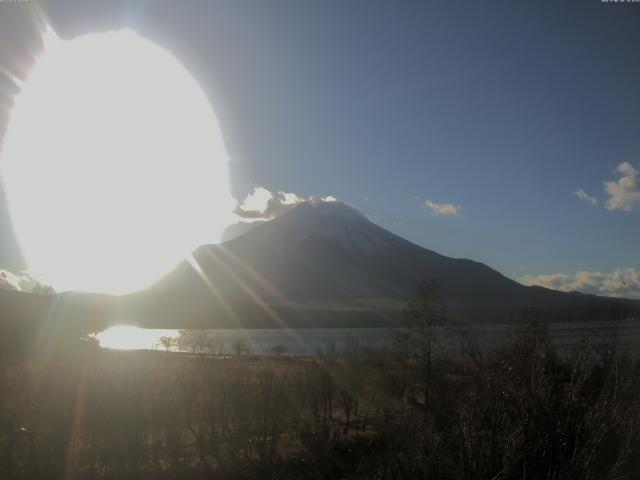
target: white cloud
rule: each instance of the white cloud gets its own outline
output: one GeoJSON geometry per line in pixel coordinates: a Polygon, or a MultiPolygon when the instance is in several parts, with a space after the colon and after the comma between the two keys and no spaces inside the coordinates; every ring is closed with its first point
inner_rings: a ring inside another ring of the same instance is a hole
{"type": "Polygon", "coordinates": [[[23,273],[19,275],[4,269],[0,269],[0,289],[5,290],[22,291],[25,286],[31,282],[31,278],[27,274],[23,273]]]}
{"type": "Polygon", "coordinates": [[[536,285],[567,292],[572,291],[615,297],[640,298],[640,271],[634,267],[620,268],[608,273],[581,271],[574,275],[559,273],[534,276],[527,275],[521,277],[517,280],[526,285],[536,285]]]}
{"type": "Polygon", "coordinates": [[[638,172],[629,162],[623,162],[617,167],[617,171],[623,174],[623,175],[632,176],[634,177],[637,176],[638,172]]]}
{"type": "Polygon", "coordinates": [[[272,193],[264,188],[262,187],[255,187],[253,192],[247,195],[247,196],[241,204],[242,208],[249,211],[262,210],[266,208],[266,204],[272,197],[272,193]]]}
{"type": "Polygon", "coordinates": [[[242,201],[238,203],[234,209],[234,213],[241,218],[260,219],[272,219],[284,213],[303,201],[303,198],[294,193],[279,191],[271,191],[259,186],[242,201]]]}
{"type": "Polygon", "coordinates": [[[435,203],[430,200],[426,200],[424,207],[430,209],[433,215],[456,215],[460,212],[461,208],[460,206],[449,203],[435,203]]]}
{"type": "Polygon", "coordinates": [[[319,198],[315,197],[303,197],[295,193],[279,191],[271,191],[259,186],[254,188],[253,192],[235,206],[234,212],[238,217],[246,219],[256,219],[267,220],[275,218],[283,214],[297,205],[306,201],[321,202],[335,202],[339,200],[331,195],[319,198]]]}
{"type": "Polygon", "coordinates": [[[640,203],[640,184],[639,173],[637,169],[627,162],[622,162],[615,171],[621,175],[617,181],[608,181],[604,183],[604,190],[610,197],[606,203],[606,208],[610,210],[615,210],[632,211],[635,205],[640,203]]]}
{"type": "Polygon", "coordinates": [[[598,199],[595,197],[588,195],[582,188],[578,190],[573,193],[580,199],[587,203],[589,203],[595,206],[599,203],[598,199]]]}

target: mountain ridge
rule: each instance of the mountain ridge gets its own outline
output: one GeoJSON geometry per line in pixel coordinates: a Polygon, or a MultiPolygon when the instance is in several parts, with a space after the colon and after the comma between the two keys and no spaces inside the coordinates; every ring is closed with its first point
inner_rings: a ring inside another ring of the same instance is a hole
{"type": "MultiPolygon", "coordinates": [[[[534,306],[556,311],[555,315],[585,316],[591,309],[599,316],[606,310],[628,304],[636,307],[640,302],[560,292],[538,287],[523,286],[483,263],[468,259],[447,257],[409,241],[373,223],[357,208],[341,202],[310,201],[302,203],[279,217],[256,227],[243,235],[219,245],[204,245],[195,250],[193,257],[201,274],[194,273],[193,265],[183,265],[157,284],[155,288],[186,291],[204,298],[212,283],[220,295],[242,302],[261,302],[275,308],[295,305],[299,310],[312,303],[355,305],[359,302],[397,303],[410,300],[419,281],[436,280],[442,285],[445,300],[454,314],[466,321],[494,321],[508,321],[519,308],[534,306]]],[[[400,309],[393,307],[394,318],[399,318],[400,309]]],[[[379,312],[371,310],[372,318],[379,312]]]]}
{"type": "Polygon", "coordinates": [[[537,307],[548,320],[577,321],[640,317],[640,301],[605,297],[573,292],[566,293],[535,286],[524,286],[486,265],[470,259],[450,258],[415,244],[373,223],[354,207],[337,202],[300,204],[276,219],[259,225],[243,235],[219,245],[204,245],[196,249],[192,256],[147,290],[119,296],[72,292],[44,295],[0,290],[0,337],[6,340],[8,348],[22,344],[35,348],[42,339],[68,338],[122,324],[151,328],[287,328],[390,327],[402,321],[404,307],[420,281],[435,280],[442,285],[444,298],[452,318],[463,323],[494,323],[517,322],[521,308],[537,307]]]}

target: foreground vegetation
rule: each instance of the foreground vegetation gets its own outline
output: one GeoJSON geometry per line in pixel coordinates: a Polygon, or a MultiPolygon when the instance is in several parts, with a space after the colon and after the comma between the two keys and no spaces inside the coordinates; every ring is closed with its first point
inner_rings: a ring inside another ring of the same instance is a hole
{"type": "Polygon", "coordinates": [[[409,328],[397,333],[394,347],[378,351],[351,342],[340,352],[330,349],[311,359],[281,355],[254,357],[246,355],[224,358],[157,352],[106,352],[87,343],[82,351],[2,364],[0,400],[0,452],[7,452],[0,465],[1,478],[92,479],[132,478],[363,479],[581,479],[636,478],[640,467],[640,360],[635,356],[618,352],[615,344],[587,337],[570,358],[559,358],[554,351],[543,320],[534,312],[525,313],[522,324],[502,347],[486,351],[474,345],[473,338],[460,337],[462,350],[454,355],[439,350],[431,328],[447,321],[436,296],[425,293],[408,308],[409,328]]]}

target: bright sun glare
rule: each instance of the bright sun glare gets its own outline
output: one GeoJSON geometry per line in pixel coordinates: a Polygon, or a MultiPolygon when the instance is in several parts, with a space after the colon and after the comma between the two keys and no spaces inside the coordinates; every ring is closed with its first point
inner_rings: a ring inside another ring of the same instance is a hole
{"type": "Polygon", "coordinates": [[[152,329],[143,329],[132,326],[116,326],[99,333],[97,337],[101,346],[105,348],[120,349],[126,350],[135,349],[153,349],[159,342],[162,337],[178,337],[178,330],[152,329]]]}
{"type": "Polygon", "coordinates": [[[45,37],[45,51],[36,61],[12,109],[0,160],[1,174],[16,234],[30,271],[55,288],[112,293],[123,293],[146,287],[174,266],[200,244],[217,242],[223,229],[230,223],[232,206],[229,183],[228,159],[218,122],[205,94],[183,66],[165,50],[129,30],[81,36],[66,42],[49,33],[45,37]]]}

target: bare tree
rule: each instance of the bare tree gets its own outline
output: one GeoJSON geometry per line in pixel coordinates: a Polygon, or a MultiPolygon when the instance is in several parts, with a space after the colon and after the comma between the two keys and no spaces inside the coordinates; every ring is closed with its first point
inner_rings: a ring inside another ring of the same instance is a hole
{"type": "Polygon", "coordinates": [[[247,355],[250,353],[250,349],[245,339],[241,337],[237,337],[232,343],[232,349],[236,356],[247,355]]]}
{"type": "Polygon", "coordinates": [[[418,380],[423,391],[423,405],[426,412],[429,406],[429,398],[432,382],[432,362],[434,344],[436,340],[435,336],[434,327],[444,326],[447,322],[447,314],[446,307],[442,300],[441,287],[437,281],[427,281],[419,284],[414,298],[407,305],[405,309],[405,328],[394,330],[393,335],[394,343],[409,367],[413,369],[418,375],[418,380]]]}
{"type": "Polygon", "coordinates": [[[173,351],[176,349],[177,345],[176,339],[172,337],[166,336],[161,336],[157,345],[162,347],[167,351],[173,351]]]}
{"type": "Polygon", "coordinates": [[[209,340],[207,332],[203,330],[191,330],[193,329],[185,330],[178,330],[179,334],[176,340],[177,344],[180,349],[191,353],[200,353],[207,349],[209,340]]]}

